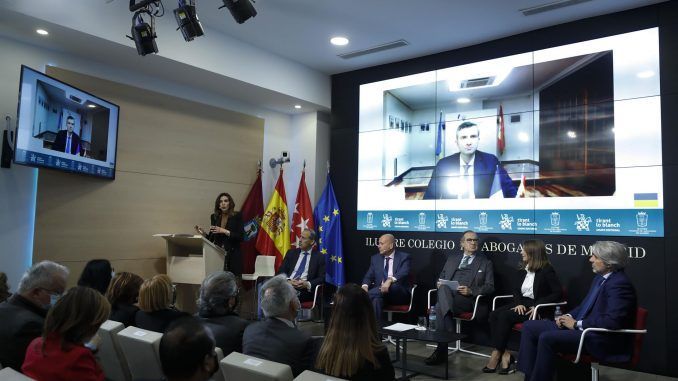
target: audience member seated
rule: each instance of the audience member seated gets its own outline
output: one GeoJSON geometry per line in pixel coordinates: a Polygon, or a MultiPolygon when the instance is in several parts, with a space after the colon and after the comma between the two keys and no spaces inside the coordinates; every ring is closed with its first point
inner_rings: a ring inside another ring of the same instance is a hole
{"type": "MultiPolygon", "coordinates": [[[[558,353],[573,354],[577,352],[582,330],[591,327],[611,329],[624,329],[633,327],[636,315],[637,303],[635,290],[624,269],[628,261],[628,254],[624,245],[613,241],[598,241],[592,247],[590,261],[595,275],[590,290],[579,306],[554,321],[542,320],[527,321],[523,326],[518,362],[518,369],[525,374],[525,380],[552,380],[554,373],[555,358],[558,353]]],[[[623,362],[628,361],[632,352],[632,335],[621,335],[598,333],[587,335],[584,344],[584,352],[593,356],[603,362],[623,362]]]]}
{"type": "MultiPolygon", "coordinates": [[[[486,373],[496,372],[499,366],[498,374],[508,374],[515,372],[515,361],[513,357],[506,349],[512,328],[515,323],[521,323],[528,320],[533,311],[534,307],[538,304],[558,302],[562,299],[562,288],[555,271],[548,259],[544,242],[540,240],[528,240],[522,243],[522,259],[519,269],[521,275],[513,290],[513,302],[500,307],[491,313],[489,318],[492,344],[494,348],[488,363],[482,370],[486,373]]],[[[553,308],[543,311],[539,310],[543,317],[553,318],[553,308]],[[544,316],[545,312],[549,316],[544,316]]]]}
{"type": "Polygon", "coordinates": [[[312,366],[315,349],[313,341],[308,333],[298,330],[294,321],[301,304],[295,290],[288,282],[284,275],[278,275],[265,282],[261,288],[260,303],[266,319],[249,325],[245,330],[243,338],[243,353],[256,357],[289,365],[295,377],[312,366]]]}
{"type": "Polygon", "coordinates": [[[223,351],[224,357],[235,351],[242,353],[242,346],[243,334],[248,322],[238,316],[235,310],[238,303],[238,295],[239,291],[235,276],[230,272],[220,271],[210,275],[202,282],[198,302],[198,315],[202,321],[211,331],[216,341],[217,346],[223,351]]]}
{"type": "Polygon", "coordinates": [[[4,367],[10,367],[17,371],[20,371],[26,353],[26,349],[31,341],[41,335],[47,310],[65,290],[68,271],[66,267],[50,261],[43,261],[33,266],[24,273],[20,281],[17,292],[4,302],[0,303],[0,364],[4,367]]]}
{"type": "Polygon", "coordinates": [[[277,274],[285,274],[292,285],[299,293],[300,302],[304,302],[313,300],[314,292],[316,286],[323,284],[325,277],[325,259],[314,246],[316,237],[315,231],[306,228],[301,234],[298,248],[288,250],[280,267],[277,274]]]}
{"type": "Polygon", "coordinates": [[[83,270],[77,283],[80,286],[84,286],[92,288],[98,291],[103,295],[106,291],[113,276],[113,269],[109,261],[105,259],[95,259],[88,262],[83,270]]]}
{"type": "Polygon", "coordinates": [[[166,274],[161,274],[143,282],[139,292],[139,311],[136,312],[134,326],[144,329],[157,332],[164,333],[169,324],[180,317],[189,316],[188,314],[177,310],[172,306],[173,298],[173,290],[171,280],[166,274]]]}
{"type": "Polygon", "coordinates": [[[345,379],[370,381],[393,380],[395,375],[393,367],[387,350],[377,337],[376,321],[370,300],[367,294],[356,284],[347,284],[340,288],[335,295],[334,307],[328,330],[318,356],[316,363],[317,370],[328,375],[345,379]]]}
{"type": "Polygon", "coordinates": [[[110,320],[121,322],[126,326],[134,325],[135,321],[135,314],[139,309],[137,305],[140,288],[143,282],[142,278],[135,274],[127,272],[122,272],[113,276],[105,295],[111,305],[111,313],[110,320]]]}
{"type": "MultiPolygon", "coordinates": [[[[460,284],[457,290],[452,290],[446,285],[442,285],[439,280],[438,285],[436,311],[438,321],[442,323],[442,328],[450,332],[454,332],[455,328],[454,316],[467,312],[473,311],[476,295],[488,295],[494,293],[494,276],[492,262],[482,254],[477,253],[479,246],[478,234],[469,230],[462,235],[461,242],[462,253],[454,253],[449,256],[438,279],[456,281],[460,284]]],[[[443,363],[447,354],[447,345],[439,343],[437,348],[431,356],[426,359],[426,364],[431,365],[443,363]]]]}
{"type": "Polygon", "coordinates": [[[4,272],[0,272],[0,303],[5,301],[6,300],[12,295],[9,291],[8,279],[7,276],[4,272]]]}
{"type": "Polygon", "coordinates": [[[27,349],[22,371],[26,375],[39,381],[87,381],[91,380],[104,381],[104,373],[91,350],[84,344],[94,337],[101,324],[108,319],[110,312],[110,305],[104,296],[92,288],[76,286],[60,298],[48,313],[42,337],[34,339],[27,349]]]}
{"type": "Polygon", "coordinates": [[[159,355],[162,369],[167,381],[205,381],[218,371],[219,367],[215,346],[215,341],[210,330],[205,327],[198,319],[191,317],[184,317],[173,321],[159,343],[159,355]]]}
{"type": "Polygon", "coordinates": [[[409,254],[395,249],[395,239],[393,235],[389,234],[383,234],[378,241],[378,247],[379,253],[372,256],[370,262],[370,266],[363,279],[362,288],[368,292],[377,320],[381,320],[382,310],[384,304],[398,305],[403,304],[409,304],[410,298],[410,286],[408,280],[410,270],[411,258],[409,254]]]}

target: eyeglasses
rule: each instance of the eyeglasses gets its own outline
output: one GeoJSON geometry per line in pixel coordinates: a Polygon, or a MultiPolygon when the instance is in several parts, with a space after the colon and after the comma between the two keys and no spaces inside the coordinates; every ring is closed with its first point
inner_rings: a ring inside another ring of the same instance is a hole
{"type": "Polygon", "coordinates": [[[468,238],[464,241],[469,242],[476,243],[480,240],[476,238],[475,239],[471,238],[470,238],[468,238]]]}

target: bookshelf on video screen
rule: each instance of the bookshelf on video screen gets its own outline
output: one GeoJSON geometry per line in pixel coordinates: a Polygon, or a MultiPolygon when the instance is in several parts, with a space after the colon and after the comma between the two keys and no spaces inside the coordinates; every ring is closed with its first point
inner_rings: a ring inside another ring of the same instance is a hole
{"type": "Polygon", "coordinates": [[[630,236],[663,237],[663,202],[658,29],[644,30],[360,85],[359,119],[358,214],[357,228],[361,230],[462,232],[469,229],[488,233],[630,236]]]}

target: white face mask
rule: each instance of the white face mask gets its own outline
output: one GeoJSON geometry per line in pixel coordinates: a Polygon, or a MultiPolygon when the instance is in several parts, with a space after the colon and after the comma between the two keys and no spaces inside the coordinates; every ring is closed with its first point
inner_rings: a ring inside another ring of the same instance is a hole
{"type": "Polygon", "coordinates": [[[116,274],[115,271],[112,271],[111,274],[111,278],[114,278],[116,274]]]}
{"type": "Polygon", "coordinates": [[[50,302],[42,307],[47,310],[54,306],[61,296],[60,294],[50,294],[50,302]]]}

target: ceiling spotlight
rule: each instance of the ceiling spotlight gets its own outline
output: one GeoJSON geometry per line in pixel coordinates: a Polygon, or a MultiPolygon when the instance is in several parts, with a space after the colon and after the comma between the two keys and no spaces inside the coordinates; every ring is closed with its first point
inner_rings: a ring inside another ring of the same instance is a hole
{"type": "Polygon", "coordinates": [[[465,97],[462,97],[457,99],[457,103],[462,104],[466,104],[470,103],[470,99],[465,97]]]}
{"type": "Polygon", "coordinates": [[[647,71],[642,71],[638,73],[637,72],[637,77],[642,79],[649,78],[655,75],[655,72],[651,70],[645,70],[647,71]]]}
{"type": "Polygon", "coordinates": [[[132,19],[133,20],[133,24],[131,28],[132,37],[128,36],[130,39],[134,40],[138,54],[142,56],[153,53],[158,53],[157,45],[155,40],[156,36],[154,26],[154,17],[149,11],[141,10],[135,13],[132,19]],[[150,24],[146,23],[141,16],[142,12],[148,14],[151,20],[150,24]]]}
{"type": "Polygon", "coordinates": [[[189,0],[186,4],[183,0],[179,0],[179,7],[173,11],[175,16],[176,21],[185,41],[191,41],[196,37],[204,35],[204,31],[196,13],[195,0],[189,0]]]}
{"type": "Polygon", "coordinates": [[[330,43],[336,46],[344,46],[348,44],[349,42],[348,38],[340,36],[335,36],[337,37],[333,37],[330,39],[330,43]]]}
{"type": "Polygon", "coordinates": [[[96,105],[92,104],[88,104],[87,106],[88,108],[92,108],[92,109],[97,107],[96,105]]]}
{"type": "Polygon", "coordinates": [[[294,106],[295,109],[301,109],[302,107],[302,106],[297,104],[297,105],[294,106]]]}
{"type": "Polygon", "coordinates": [[[37,29],[36,32],[37,34],[45,36],[49,34],[49,32],[47,30],[43,29],[37,29]]]}
{"type": "Polygon", "coordinates": [[[250,18],[256,16],[257,12],[249,0],[222,0],[224,4],[220,9],[225,7],[229,9],[230,13],[237,23],[241,24],[250,18]]]}
{"type": "Polygon", "coordinates": [[[568,137],[573,139],[577,137],[577,136],[576,132],[575,132],[571,130],[567,131],[567,133],[568,137]]]}

